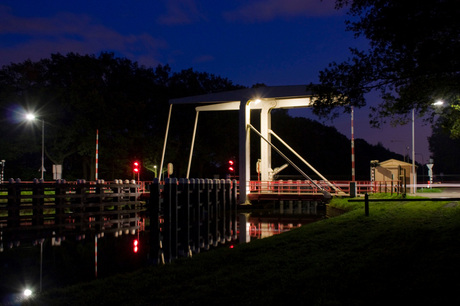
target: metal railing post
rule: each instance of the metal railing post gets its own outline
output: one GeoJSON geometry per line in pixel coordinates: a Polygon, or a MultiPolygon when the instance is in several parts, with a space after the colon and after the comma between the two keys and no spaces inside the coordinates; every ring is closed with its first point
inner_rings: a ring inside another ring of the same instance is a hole
{"type": "Polygon", "coordinates": [[[181,178],[179,181],[179,211],[178,215],[179,233],[179,238],[178,242],[180,246],[180,255],[191,256],[190,235],[190,200],[191,196],[190,185],[190,180],[181,178]]]}

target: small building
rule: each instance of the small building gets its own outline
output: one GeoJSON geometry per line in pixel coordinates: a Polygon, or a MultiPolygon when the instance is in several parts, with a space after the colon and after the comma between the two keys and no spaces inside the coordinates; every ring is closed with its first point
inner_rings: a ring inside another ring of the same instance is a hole
{"type": "Polygon", "coordinates": [[[396,181],[400,181],[403,186],[411,185],[414,184],[414,178],[412,172],[412,164],[402,161],[394,159],[390,159],[385,161],[376,163],[376,166],[371,168],[374,172],[373,180],[377,182],[396,181]]]}

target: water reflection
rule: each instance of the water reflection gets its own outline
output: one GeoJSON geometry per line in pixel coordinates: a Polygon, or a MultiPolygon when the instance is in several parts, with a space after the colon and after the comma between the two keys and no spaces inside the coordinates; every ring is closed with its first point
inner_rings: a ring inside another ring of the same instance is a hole
{"type": "Polygon", "coordinates": [[[326,215],[326,211],[324,203],[316,201],[281,201],[275,202],[260,203],[253,205],[248,208],[243,208],[239,209],[239,238],[240,242],[249,242],[255,239],[261,239],[285,232],[297,227],[323,219],[326,215]]]}
{"type": "MultiPolygon", "coordinates": [[[[53,232],[43,243],[43,258],[40,252],[39,244],[32,242],[33,234],[30,240],[21,240],[20,246],[8,247],[0,254],[0,297],[5,293],[9,293],[15,290],[22,290],[23,279],[29,279],[35,282],[38,289],[41,263],[43,259],[43,280],[44,289],[95,279],[95,267],[98,278],[118,273],[122,273],[136,269],[148,264],[150,248],[150,223],[141,217],[135,232],[128,229],[119,230],[107,235],[94,236],[94,232],[88,231],[65,236],[53,232]],[[139,233],[141,242],[141,251],[135,254],[132,250],[132,242],[134,238],[139,239],[139,233]]],[[[265,238],[288,231],[294,228],[320,220],[326,217],[326,209],[324,203],[313,201],[282,201],[276,202],[257,203],[248,207],[238,207],[239,216],[237,220],[234,214],[226,220],[239,223],[239,242],[248,242],[252,240],[265,238]]],[[[238,230],[232,226],[232,233],[238,230]]]]}
{"type": "Polygon", "coordinates": [[[141,232],[137,231],[134,236],[131,231],[123,231],[121,236],[118,232],[106,235],[102,233],[97,235],[87,234],[76,234],[72,236],[54,237],[33,241],[25,239],[19,244],[4,249],[0,254],[0,305],[18,305],[22,303],[24,297],[22,294],[24,289],[28,288],[37,293],[58,287],[72,285],[76,283],[90,281],[96,278],[102,278],[116,274],[130,272],[148,265],[148,237],[145,231],[141,232]],[[139,251],[135,253],[132,246],[134,240],[140,241],[139,251]]]}

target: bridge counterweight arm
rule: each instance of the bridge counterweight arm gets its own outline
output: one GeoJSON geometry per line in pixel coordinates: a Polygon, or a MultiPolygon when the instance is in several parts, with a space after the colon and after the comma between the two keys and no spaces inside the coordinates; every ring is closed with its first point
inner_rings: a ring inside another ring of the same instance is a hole
{"type": "Polygon", "coordinates": [[[250,124],[248,124],[249,127],[265,141],[279,154],[292,166],[303,176],[308,180],[316,187],[322,191],[326,194],[330,193],[327,191],[322,187],[317,184],[306,174],[296,165],[286,156],[275,146],[273,144],[263,137],[261,133],[250,124]]]}

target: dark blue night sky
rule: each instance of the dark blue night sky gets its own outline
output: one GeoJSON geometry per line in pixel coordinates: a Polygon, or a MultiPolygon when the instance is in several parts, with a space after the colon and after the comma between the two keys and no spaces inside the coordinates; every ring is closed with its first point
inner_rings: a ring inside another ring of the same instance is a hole
{"type": "MultiPolygon", "coordinates": [[[[332,61],[340,62],[347,59],[349,47],[366,48],[366,41],[353,39],[353,33],[345,31],[345,11],[335,11],[333,0],[239,0],[227,1],[205,0],[135,0],[131,1],[81,0],[77,1],[33,0],[3,0],[0,6],[0,66],[30,59],[34,61],[49,57],[51,53],[63,53],[74,52],[82,54],[97,54],[102,51],[108,51],[150,67],[169,64],[174,72],[190,68],[230,79],[236,84],[248,86],[258,83],[269,85],[291,85],[306,84],[318,81],[318,72],[326,67],[332,61]]],[[[411,146],[411,125],[395,128],[386,127],[382,130],[369,128],[367,110],[356,110],[355,115],[355,138],[362,138],[373,144],[381,143],[397,153],[406,154],[406,146],[411,146]]],[[[427,138],[432,128],[416,124],[416,143],[417,161],[426,163],[429,157],[427,138]]],[[[344,115],[332,123],[342,133],[350,137],[350,115],[344,115]]],[[[310,109],[290,113],[294,115],[312,117],[310,109]]],[[[378,97],[370,96],[368,103],[374,105],[378,103],[378,97]]]]}

